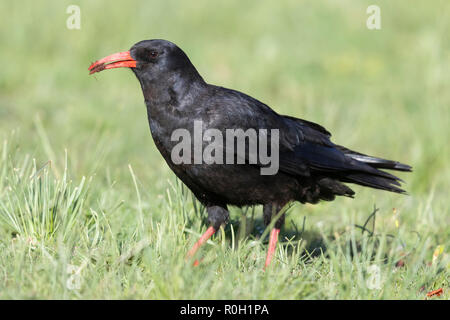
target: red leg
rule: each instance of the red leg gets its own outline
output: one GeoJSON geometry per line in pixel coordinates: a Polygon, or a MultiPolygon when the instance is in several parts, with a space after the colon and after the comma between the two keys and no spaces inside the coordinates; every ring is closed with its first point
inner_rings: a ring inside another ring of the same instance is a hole
{"type": "MultiPolygon", "coordinates": [[[[211,225],[206,231],[194,245],[188,252],[187,254],[187,258],[192,258],[200,247],[202,245],[213,235],[216,231],[211,225]]],[[[198,262],[197,262],[193,264],[195,265],[196,263],[198,266],[198,262]]]]}
{"type": "Polygon", "coordinates": [[[277,241],[278,243],[278,237],[280,230],[281,229],[273,228],[270,235],[269,245],[264,269],[270,265],[271,263],[272,258],[275,252],[277,241]]]}

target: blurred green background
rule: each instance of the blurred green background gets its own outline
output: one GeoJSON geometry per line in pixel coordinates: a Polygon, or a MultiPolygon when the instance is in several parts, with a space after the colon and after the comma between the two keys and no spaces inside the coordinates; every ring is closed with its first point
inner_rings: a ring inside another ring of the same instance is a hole
{"type": "MultiPolygon", "coordinates": [[[[296,206],[290,214],[291,221],[307,218],[306,230],[321,222],[328,228],[344,228],[354,221],[364,221],[375,204],[380,207],[379,228],[392,228],[392,208],[397,208],[407,229],[426,233],[433,239],[429,247],[449,242],[449,214],[447,201],[450,185],[449,146],[450,128],[450,6],[448,0],[414,1],[297,1],[129,1],[119,3],[106,1],[3,1],[0,5],[0,140],[8,139],[8,162],[19,163],[27,156],[35,159],[39,168],[51,159],[52,175],[57,179],[63,175],[66,149],[68,156],[68,173],[74,181],[93,176],[87,207],[105,209],[124,202],[122,209],[108,216],[109,222],[117,231],[137,215],[136,191],[128,166],[132,165],[141,193],[140,207],[147,222],[165,220],[170,213],[164,210],[168,180],[173,181],[173,175],[156,149],[149,132],[145,107],[140,87],[132,72],[122,69],[89,76],[87,69],[91,62],[115,52],[127,50],[139,40],[158,38],[170,40],[183,49],[207,82],[242,91],[266,103],[278,112],[320,123],[333,133],[333,141],[364,153],[400,161],[412,165],[415,172],[401,175],[411,196],[403,196],[355,187],[356,200],[342,199],[314,206],[296,206]],[[366,9],[371,3],[381,7],[381,30],[368,30],[366,9]],[[73,3],[81,8],[81,30],[68,30],[66,8],[73,3]]],[[[19,290],[13,280],[3,292],[6,297],[34,295],[19,290]]],[[[181,291],[177,294],[157,297],[195,297],[181,291]]],[[[9,232],[1,239],[5,247],[9,246],[9,232]]],[[[243,294],[239,297],[257,297],[243,294]]]]}

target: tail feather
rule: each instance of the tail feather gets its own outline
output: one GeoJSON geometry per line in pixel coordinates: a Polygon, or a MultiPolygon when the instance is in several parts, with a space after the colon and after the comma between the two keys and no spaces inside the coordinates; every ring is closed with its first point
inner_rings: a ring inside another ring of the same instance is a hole
{"type": "Polygon", "coordinates": [[[399,178],[391,174],[386,175],[386,172],[378,169],[384,169],[408,172],[412,172],[412,167],[408,165],[395,161],[370,156],[350,150],[339,145],[339,149],[345,153],[349,157],[353,159],[366,164],[375,169],[379,173],[377,174],[362,172],[351,173],[345,176],[346,182],[354,183],[378,189],[399,193],[406,194],[406,191],[400,188],[402,180],[399,178]]]}
{"type": "MultiPolygon", "coordinates": [[[[337,145],[332,147],[306,141],[301,144],[297,145],[293,153],[284,154],[281,158],[279,169],[290,174],[295,174],[304,177],[314,176],[317,180],[317,177],[328,177],[344,183],[354,183],[365,186],[398,193],[406,193],[401,187],[402,180],[396,176],[381,169],[404,171],[412,171],[411,166],[394,161],[374,157],[359,153],[337,145]]],[[[326,179],[318,183],[324,192],[321,199],[332,199],[331,195],[339,195],[352,196],[351,189],[347,190],[341,189],[339,184],[334,184],[326,179]]]]}
{"type": "Polygon", "coordinates": [[[412,171],[412,167],[408,165],[400,163],[400,162],[378,158],[369,156],[361,155],[349,154],[347,155],[351,157],[354,159],[365,163],[375,168],[386,169],[401,171],[410,172],[412,171]]]}
{"type": "Polygon", "coordinates": [[[389,191],[404,194],[406,194],[406,191],[400,188],[399,189],[400,184],[398,180],[381,177],[363,173],[353,173],[345,176],[345,180],[344,178],[343,181],[351,183],[355,183],[361,185],[369,187],[389,191]]]}
{"type": "Polygon", "coordinates": [[[348,149],[342,146],[336,146],[348,156],[356,160],[367,164],[375,168],[386,169],[399,171],[412,172],[412,167],[406,164],[401,163],[397,161],[388,160],[367,155],[348,149]]]}

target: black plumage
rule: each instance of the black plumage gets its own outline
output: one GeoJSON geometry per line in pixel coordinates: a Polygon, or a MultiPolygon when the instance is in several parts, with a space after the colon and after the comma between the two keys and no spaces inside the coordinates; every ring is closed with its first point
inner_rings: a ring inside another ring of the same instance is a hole
{"type": "MultiPolygon", "coordinates": [[[[194,67],[185,53],[173,43],[163,40],[146,40],[136,44],[129,50],[129,58],[117,66],[129,66],[135,74],[141,85],[146,105],[151,133],[158,149],[172,170],[207,208],[210,223],[215,230],[228,219],[227,205],[242,206],[260,204],[264,205],[265,223],[270,223],[273,205],[278,209],[292,201],[298,201],[302,203],[316,203],[321,200],[331,201],[337,196],[353,197],[354,191],[343,183],[352,183],[383,190],[400,193],[405,193],[400,187],[401,180],[395,176],[379,169],[411,171],[411,167],[401,163],[365,155],[335,144],[330,140],[331,134],[323,127],[315,123],[289,116],[280,115],[265,104],[241,92],[206,83],[194,67]],[[184,128],[193,135],[193,124],[195,120],[202,120],[204,130],[211,128],[217,129],[225,134],[225,129],[279,129],[279,172],[274,175],[260,175],[259,164],[175,164],[171,159],[171,151],[178,141],[171,141],[171,135],[174,130],[184,128]]],[[[107,57],[93,64],[90,69],[92,73],[108,68],[106,63],[114,62],[107,57]]],[[[284,216],[276,226],[281,227],[284,216]]],[[[115,67],[112,63],[109,68],[115,67]]]]}

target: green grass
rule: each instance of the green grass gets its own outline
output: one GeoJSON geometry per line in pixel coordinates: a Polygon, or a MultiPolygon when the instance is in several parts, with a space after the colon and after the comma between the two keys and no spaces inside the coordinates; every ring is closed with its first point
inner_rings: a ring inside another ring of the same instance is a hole
{"type": "Polygon", "coordinates": [[[75,299],[79,298],[210,299],[424,299],[428,291],[444,287],[444,294],[439,299],[448,299],[450,219],[447,201],[450,188],[450,153],[447,140],[450,135],[450,40],[450,7],[446,0],[421,2],[411,6],[409,1],[377,1],[382,15],[382,30],[372,32],[365,27],[366,9],[372,1],[229,1],[219,4],[204,0],[192,2],[160,1],[133,1],[113,6],[109,2],[75,1],[81,8],[81,30],[66,29],[66,7],[74,1],[2,2],[0,9],[1,50],[0,99],[0,298],[75,299]],[[291,208],[273,266],[262,272],[268,240],[262,238],[261,207],[239,209],[231,208],[231,222],[199,251],[200,267],[194,267],[184,261],[185,253],[207,227],[205,212],[173,175],[157,151],[150,136],[143,99],[137,80],[128,70],[111,70],[89,78],[87,68],[92,61],[114,52],[126,50],[136,41],[154,38],[169,39],[183,48],[208,82],[243,91],[271,105],[276,111],[318,122],[333,132],[333,141],[359,151],[405,162],[414,167],[414,173],[402,174],[409,197],[354,186],[357,198],[291,208]],[[374,288],[378,273],[380,284],[374,288]],[[371,217],[375,205],[379,210],[371,217]]]}

